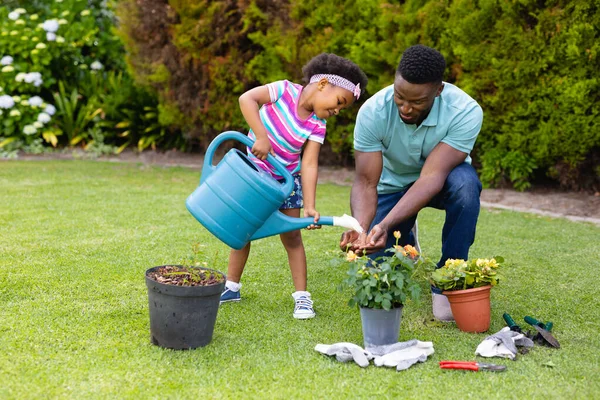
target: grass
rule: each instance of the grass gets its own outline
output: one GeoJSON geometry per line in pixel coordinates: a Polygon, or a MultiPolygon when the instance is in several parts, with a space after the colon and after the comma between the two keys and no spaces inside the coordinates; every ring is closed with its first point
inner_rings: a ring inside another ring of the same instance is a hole
{"type": "MultiPolygon", "coordinates": [[[[431,300],[427,294],[420,303],[405,307],[399,340],[417,339],[434,342],[435,352],[427,362],[403,371],[338,363],[312,350],[316,344],[345,341],[363,344],[359,313],[346,305],[349,294],[336,290],[346,271],[331,267],[329,260],[335,256],[341,228],[328,227],[304,234],[309,266],[309,285],[319,313],[314,320],[297,321],[292,318],[292,284],[284,250],[276,237],[255,241],[243,279],[243,302],[221,306],[210,346],[190,351],[170,351],[151,345],[144,271],[151,267],[176,262],[189,255],[193,242],[204,242],[209,256],[217,252],[215,268],[226,272],[228,248],[209,234],[185,209],[184,200],[198,185],[199,174],[195,170],[85,161],[0,162],[0,399],[73,398],[77,399],[132,398],[282,398],[598,398],[600,394],[599,340],[600,316],[595,278],[600,270],[600,229],[592,225],[513,212],[482,210],[471,257],[503,255],[510,265],[504,269],[505,280],[492,291],[492,333],[503,327],[502,312],[508,312],[525,328],[524,315],[554,322],[553,332],[563,346],[559,350],[537,347],[516,361],[496,359],[492,361],[509,366],[506,373],[441,371],[436,363],[442,359],[473,360],[475,348],[487,335],[462,333],[452,324],[431,323],[431,300]]],[[[438,258],[443,212],[426,209],[419,215],[420,241],[428,256],[438,258]]],[[[325,184],[318,189],[319,209],[323,215],[340,215],[348,211],[349,188],[325,184]]]]}

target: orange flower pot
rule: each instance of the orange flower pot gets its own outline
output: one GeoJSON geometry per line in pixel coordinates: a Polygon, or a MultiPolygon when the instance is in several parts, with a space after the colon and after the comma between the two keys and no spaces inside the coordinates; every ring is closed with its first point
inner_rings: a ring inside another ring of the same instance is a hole
{"type": "Polygon", "coordinates": [[[465,332],[484,332],[488,330],[490,325],[490,313],[491,309],[490,302],[490,293],[491,285],[481,287],[463,290],[444,291],[443,295],[447,296],[452,312],[454,318],[459,329],[465,332]]]}

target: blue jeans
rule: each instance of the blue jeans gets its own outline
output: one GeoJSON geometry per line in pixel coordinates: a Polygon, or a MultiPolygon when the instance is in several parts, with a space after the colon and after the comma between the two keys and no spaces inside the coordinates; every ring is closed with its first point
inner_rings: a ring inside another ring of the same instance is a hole
{"type": "MultiPolygon", "coordinates": [[[[442,232],[442,255],[437,265],[441,268],[448,258],[467,260],[469,249],[474,241],[478,217],[480,209],[480,195],[482,188],[480,181],[473,167],[466,163],[462,163],[453,169],[448,176],[442,190],[426,206],[446,211],[446,217],[442,232]]],[[[399,192],[378,195],[378,202],[376,214],[370,228],[382,221],[408,190],[407,188],[399,192]]],[[[386,249],[394,245],[396,240],[393,235],[393,231],[401,231],[401,236],[399,244],[404,245],[408,244],[415,245],[415,240],[411,231],[417,217],[414,215],[388,230],[386,249]]],[[[385,255],[384,250],[368,256],[372,259],[385,255]]]]}

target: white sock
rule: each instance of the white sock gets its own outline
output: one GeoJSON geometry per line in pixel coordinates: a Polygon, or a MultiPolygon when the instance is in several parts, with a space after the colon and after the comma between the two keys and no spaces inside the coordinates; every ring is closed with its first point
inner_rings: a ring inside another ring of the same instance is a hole
{"type": "Polygon", "coordinates": [[[297,291],[293,293],[292,294],[292,295],[295,300],[299,297],[301,296],[305,296],[309,298],[309,299],[311,298],[311,294],[309,292],[305,291],[297,291]]]}
{"type": "Polygon", "coordinates": [[[241,283],[231,281],[227,280],[225,284],[226,288],[234,292],[238,292],[242,286],[241,283]]]}

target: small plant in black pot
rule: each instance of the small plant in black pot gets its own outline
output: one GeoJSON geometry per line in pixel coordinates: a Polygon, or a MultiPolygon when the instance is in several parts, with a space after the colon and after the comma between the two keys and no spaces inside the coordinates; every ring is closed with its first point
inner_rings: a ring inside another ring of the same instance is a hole
{"type": "Polygon", "coordinates": [[[193,255],[178,265],[164,265],[148,269],[145,274],[149,303],[151,339],[152,343],[162,347],[174,349],[191,349],[208,345],[212,339],[220,301],[220,295],[224,288],[225,276],[222,272],[208,268],[208,263],[197,261],[202,253],[200,244],[193,244],[193,255]]]}

